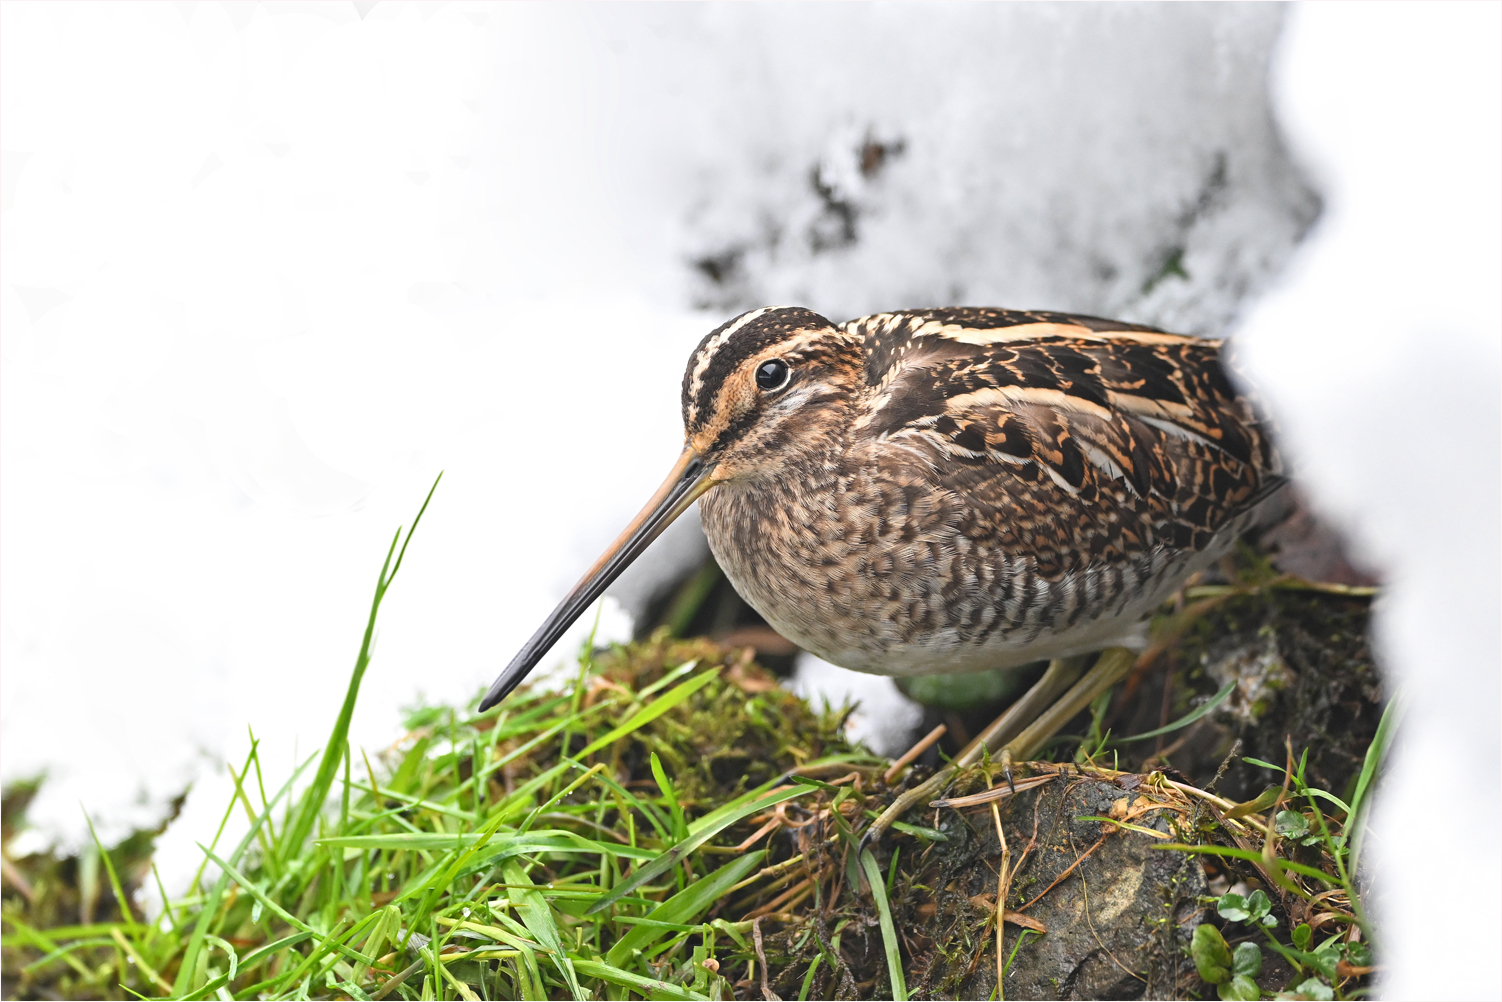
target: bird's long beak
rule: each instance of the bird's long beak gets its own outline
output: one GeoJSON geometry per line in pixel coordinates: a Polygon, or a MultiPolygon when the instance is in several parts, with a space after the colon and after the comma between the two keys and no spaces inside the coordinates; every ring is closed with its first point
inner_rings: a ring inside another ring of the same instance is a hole
{"type": "Polygon", "coordinates": [[[716,484],[698,453],[686,447],[666,479],[648,503],[568,594],[511,661],[489,689],[479,707],[481,713],[497,704],[524,679],[570,626],[647,547],[665,528],[690,507],[695,500],[716,484]]]}

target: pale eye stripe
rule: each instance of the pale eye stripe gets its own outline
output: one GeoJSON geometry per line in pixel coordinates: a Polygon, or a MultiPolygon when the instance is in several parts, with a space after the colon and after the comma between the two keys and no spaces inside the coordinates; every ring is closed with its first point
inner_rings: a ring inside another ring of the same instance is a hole
{"type": "Polygon", "coordinates": [[[703,384],[703,376],[716,353],[731,337],[748,324],[767,313],[784,307],[769,306],[757,309],[744,314],[722,331],[701,349],[691,376],[689,388],[690,416],[696,416],[697,410],[696,401],[703,384]]]}

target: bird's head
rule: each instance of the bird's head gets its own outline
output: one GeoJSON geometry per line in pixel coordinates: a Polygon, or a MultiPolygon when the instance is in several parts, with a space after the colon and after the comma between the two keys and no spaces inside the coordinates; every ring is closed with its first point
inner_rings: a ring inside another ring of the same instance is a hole
{"type": "Polygon", "coordinates": [[[860,342],[815,313],[795,307],[769,307],[745,313],[707,335],[691,355],[683,377],[682,400],[686,453],[699,458],[708,485],[772,475],[798,455],[817,450],[842,433],[861,373],[860,342]]]}
{"type": "Polygon", "coordinates": [[[681,389],[686,446],[667,478],[637,516],[576,585],[496,680],[479,706],[482,711],[494,705],[523,680],[561,635],[656,537],[703,494],[721,484],[770,476],[802,455],[824,448],[848,426],[848,413],[862,378],[861,343],[817,314],[799,307],[769,307],[745,313],[707,335],[689,358],[681,389]]]}

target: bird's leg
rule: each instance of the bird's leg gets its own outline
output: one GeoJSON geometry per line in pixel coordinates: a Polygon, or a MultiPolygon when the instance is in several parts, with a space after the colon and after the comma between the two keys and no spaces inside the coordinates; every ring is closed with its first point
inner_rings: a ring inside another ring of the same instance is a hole
{"type": "Polygon", "coordinates": [[[1122,647],[1111,647],[1102,652],[1095,665],[1056,702],[1012,738],[1001,752],[1002,761],[1009,766],[1011,760],[1025,761],[1031,758],[1072,718],[1087,707],[1099,696],[1127,674],[1137,660],[1137,653],[1122,647]]]}
{"type": "Polygon", "coordinates": [[[1043,676],[1018,700],[971,741],[951,762],[922,784],[901,794],[868,828],[863,838],[864,842],[879,841],[892,824],[911,808],[933,799],[949,782],[957,772],[978,762],[987,751],[994,752],[1015,735],[1025,731],[1029,722],[1042,713],[1073,685],[1084,670],[1089,655],[1054,659],[1043,676]]]}

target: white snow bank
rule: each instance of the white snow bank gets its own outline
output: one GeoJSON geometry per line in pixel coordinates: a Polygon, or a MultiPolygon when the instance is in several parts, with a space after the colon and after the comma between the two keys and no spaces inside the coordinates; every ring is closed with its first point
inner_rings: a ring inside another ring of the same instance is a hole
{"type": "Polygon", "coordinates": [[[797,659],[793,676],[787,680],[786,687],[815,706],[837,711],[847,707],[852,708],[845,725],[845,733],[853,740],[863,743],[877,754],[894,758],[903,754],[912,746],[911,736],[921,722],[923,712],[920,705],[904,696],[891,678],[867,675],[846,669],[804,652],[797,659]]]}
{"type": "Polygon", "coordinates": [[[1499,66],[1502,8],[1495,4],[1304,5],[1291,19],[1276,74],[1279,116],[1326,196],[1325,213],[1276,290],[1261,301],[1235,335],[1239,352],[1282,425],[1284,443],[1318,505],[1346,529],[1365,559],[1389,581],[1373,618],[1383,670],[1408,704],[1391,771],[1378,802],[1368,858],[1384,948],[1383,998],[1464,999],[1502,997],[1495,947],[1502,938],[1502,868],[1495,837],[1502,821],[1496,793],[1502,786],[1502,651],[1498,628],[1502,573],[1502,430],[1502,71],[1499,66]],[[1466,888],[1450,921],[1437,921],[1430,907],[1438,881],[1457,877],[1466,888]]]}

